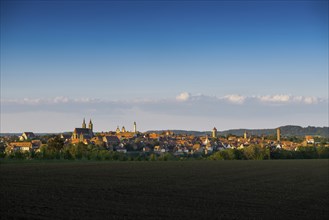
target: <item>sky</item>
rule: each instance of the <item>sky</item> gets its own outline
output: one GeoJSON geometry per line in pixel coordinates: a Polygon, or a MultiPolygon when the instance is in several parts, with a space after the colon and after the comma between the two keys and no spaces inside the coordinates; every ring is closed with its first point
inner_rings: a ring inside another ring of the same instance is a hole
{"type": "Polygon", "coordinates": [[[214,126],[219,130],[239,128],[273,128],[285,125],[316,126],[328,126],[328,1],[278,1],[109,1],[60,1],[29,1],[3,0],[1,4],[1,113],[0,132],[57,132],[70,131],[81,126],[83,118],[93,119],[95,131],[115,130],[118,125],[132,131],[135,120],[139,131],[158,129],[211,130],[214,126]]]}

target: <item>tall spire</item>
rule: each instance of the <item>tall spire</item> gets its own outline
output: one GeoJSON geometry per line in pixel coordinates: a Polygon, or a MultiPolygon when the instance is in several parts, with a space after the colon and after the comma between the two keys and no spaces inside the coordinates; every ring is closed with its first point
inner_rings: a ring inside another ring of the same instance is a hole
{"type": "Polygon", "coordinates": [[[91,118],[89,124],[88,128],[92,131],[93,131],[93,124],[91,120],[91,118]]]}
{"type": "Polygon", "coordinates": [[[217,130],[215,126],[212,131],[212,138],[216,138],[217,136],[217,130]]]}
{"type": "Polygon", "coordinates": [[[82,128],[86,128],[85,118],[83,119],[82,128]]]}
{"type": "Polygon", "coordinates": [[[277,133],[277,142],[280,142],[281,140],[281,133],[280,128],[278,128],[276,129],[277,133]]]}

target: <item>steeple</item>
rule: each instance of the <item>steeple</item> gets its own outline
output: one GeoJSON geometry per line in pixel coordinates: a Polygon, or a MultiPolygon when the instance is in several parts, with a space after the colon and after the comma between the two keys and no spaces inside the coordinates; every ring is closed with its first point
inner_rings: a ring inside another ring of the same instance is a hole
{"type": "Polygon", "coordinates": [[[281,133],[280,128],[278,128],[276,129],[277,133],[277,142],[280,143],[281,139],[281,133]]]}
{"type": "Polygon", "coordinates": [[[85,118],[83,119],[82,128],[86,128],[85,118]]]}
{"type": "Polygon", "coordinates": [[[216,138],[217,136],[217,130],[215,126],[212,131],[212,138],[216,138]]]}
{"type": "Polygon", "coordinates": [[[93,124],[91,120],[91,118],[89,124],[88,128],[92,131],[93,131],[93,124]]]}

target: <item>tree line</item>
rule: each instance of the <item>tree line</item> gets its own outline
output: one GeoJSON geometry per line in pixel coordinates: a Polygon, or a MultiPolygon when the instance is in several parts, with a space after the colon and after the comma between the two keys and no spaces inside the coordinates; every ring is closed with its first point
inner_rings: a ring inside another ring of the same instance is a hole
{"type": "Polygon", "coordinates": [[[23,151],[1,152],[0,157],[7,159],[29,159],[52,160],[98,160],[121,161],[156,161],[179,160],[191,160],[195,159],[200,160],[258,160],[281,159],[306,159],[329,158],[329,147],[300,147],[295,151],[290,151],[282,149],[278,149],[272,150],[268,148],[263,148],[257,145],[252,145],[242,149],[228,149],[217,151],[209,155],[204,153],[186,154],[180,154],[176,155],[168,152],[160,154],[154,153],[134,152],[122,153],[115,151],[110,151],[103,146],[91,145],[87,145],[80,143],[75,145],[71,144],[65,144],[60,138],[54,137],[56,138],[49,139],[46,145],[41,146],[37,152],[31,151],[23,151]]]}

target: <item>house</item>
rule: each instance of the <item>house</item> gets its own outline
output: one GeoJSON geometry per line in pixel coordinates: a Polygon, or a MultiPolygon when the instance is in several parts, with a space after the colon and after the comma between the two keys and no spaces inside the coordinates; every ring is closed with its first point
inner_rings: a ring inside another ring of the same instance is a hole
{"type": "Polygon", "coordinates": [[[314,144],[315,142],[314,138],[311,136],[305,136],[306,143],[309,144],[314,144]]]}
{"type": "Polygon", "coordinates": [[[30,151],[32,148],[32,143],[30,142],[12,142],[14,143],[10,143],[10,151],[30,151]]]}
{"type": "Polygon", "coordinates": [[[60,133],[60,138],[64,140],[64,141],[68,141],[72,136],[72,133],[62,133],[61,135],[60,133]]]}
{"type": "Polygon", "coordinates": [[[214,147],[210,144],[208,144],[208,145],[204,147],[204,153],[206,154],[210,154],[214,151],[214,147]]]}
{"type": "Polygon", "coordinates": [[[250,144],[247,142],[243,143],[242,143],[236,148],[239,149],[244,149],[244,148],[249,146],[250,144]]]}
{"type": "Polygon", "coordinates": [[[210,143],[210,139],[209,141],[208,134],[204,140],[202,137],[202,144],[206,146],[207,145],[210,143]]]}
{"type": "Polygon", "coordinates": [[[154,152],[159,153],[165,153],[166,151],[166,149],[162,147],[158,146],[155,146],[154,148],[154,152]]]}
{"type": "Polygon", "coordinates": [[[19,140],[22,141],[36,138],[35,134],[32,132],[23,132],[23,133],[20,137],[19,135],[19,140]]]}
{"type": "Polygon", "coordinates": [[[103,146],[104,145],[103,138],[100,136],[95,136],[90,140],[92,144],[100,146],[103,146]]]}
{"type": "Polygon", "coordinates": [[[35,150],[40,148],[42,144],[43,143],[39,140],[33,140],[31,141],[32,145],[32,150],[35,150]]]}
{"type": "Polygon", "coordinates": [[[187,147],[185,147],[182,149],[185,154],[186,154],[190,153],[190,149],[187,147]]]}
{"type": "Polygon", "coordinates": [[[151,133],[148,135],[150,139],[158,139],[159,138],[159,134],[153,133],[151,133]]]}
{"type": "Polygon", "coordinates": [[[115,150],[118,152],[123,153],[127,153],[127,149],[123,147],[120,147],[115,150]]]}
{"type": "Polygon", "coordinates": [[[157,153],[161,152],[161,147],[159,146],[155,146],[154,148],[154,152],[159,152],[157,153]]]}
{"type": "Polygon", "coordinates": [[[182,147],[176,146],[173,151],[173,153],[175,156],[184,155],[184,152],[182,147]]]}
{"type": "Polygon", "coordinates": [[[34,140],[36,141],[28,142],[13,142],[9,144],[8,149],[10,151],[34,151],[38,149],[41,145],[41,141],[39,140],[34,140]]]}
{"type": "Polygon", "coordinates": [[[146,146],[144,147],[143,148],[143,152],[151,152],[151,151],[150,147],[146,146]]]}
{"type": "Polygon", "coordinates": [[[103,141],[107,147],[111,146],[112,145],[118,145],[120,142],[119,138],[117,136],[107,135],[103,137],[103,141]]]}

